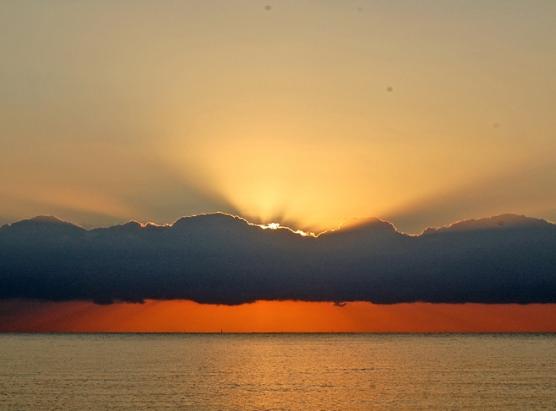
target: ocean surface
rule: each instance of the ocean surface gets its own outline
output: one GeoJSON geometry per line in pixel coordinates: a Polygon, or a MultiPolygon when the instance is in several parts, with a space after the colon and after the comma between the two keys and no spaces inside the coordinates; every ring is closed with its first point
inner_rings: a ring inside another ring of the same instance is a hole
{"type": "Polygon", "coordinates": [[[71,409],[79,410],[98,409],[281,410],[458,409],[556,409],[556,335],[431,335],[301,334],[293,335],[271,334],[240,335],[138,334],[39,334],[33,335],[1,334],[0,339],[0,408],[8,410],[71,409]]]}

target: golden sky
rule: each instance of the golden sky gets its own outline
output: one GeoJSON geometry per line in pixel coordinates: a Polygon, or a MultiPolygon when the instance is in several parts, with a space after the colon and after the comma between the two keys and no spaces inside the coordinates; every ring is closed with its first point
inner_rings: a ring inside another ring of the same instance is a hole
{"type": "Polygon", "coordinates": [[[23,1],[0,3],[0,180],[0,223],[40,214],[53,214],[87,226],[106,225],[133,219],[169,223],[184,215],[221,210],[240,214],[256,222],[279,221],[300,228],[320,230],[372,216],[388,219],[405,232],[419,232],[426,226],[444,224],[463,218],[515,212],[556,220],[556,177],[556,2],[551,0],[525,1],[277,1],[108,1],[80,2],[60,0],[55,2],[23,1]]]}

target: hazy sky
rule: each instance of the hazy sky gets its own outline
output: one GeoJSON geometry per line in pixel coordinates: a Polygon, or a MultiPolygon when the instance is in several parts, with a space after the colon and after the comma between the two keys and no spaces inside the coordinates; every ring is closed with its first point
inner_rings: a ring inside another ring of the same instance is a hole
{"type": "Polygon", "coordinates": [[[221,210],[237,213],[260,222],[281,221],[302,228],[321,229],[373,215],[393,221],[400,229],[411,232],[463,218],[515,212],[556,220],[556,1],[540,1],[223,1],[17,1],[0,2],[0,223],[40,214],[54,214],[84,225],[105,225],[132,219],[171,222],[183,215],[221,210]]]}

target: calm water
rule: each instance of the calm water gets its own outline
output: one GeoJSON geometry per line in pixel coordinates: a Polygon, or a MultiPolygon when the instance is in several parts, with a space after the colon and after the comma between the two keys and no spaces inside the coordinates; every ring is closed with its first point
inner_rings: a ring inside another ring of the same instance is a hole
{"type": "Polygon", "coordinates": [[[5,409],[162,409],[221,410],[343,410],[396,409],[486,409],[556,409],[556,335],[439,335],[435,336],[413,335],[8,335],[0,335],[0,408],[5,409]]]}

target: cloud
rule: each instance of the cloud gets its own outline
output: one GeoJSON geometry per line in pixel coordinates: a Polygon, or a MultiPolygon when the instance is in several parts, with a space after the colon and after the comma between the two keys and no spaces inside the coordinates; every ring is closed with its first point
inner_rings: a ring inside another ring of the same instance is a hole
{"type": "Polygon", "coordinates": [[[439,303],[556,303],[556,226],[545,221],[514,215],[507,215],[463,222],[439,229],[431,229],[419,236],[409,236],[395,230],[391,224],[378,220],[368,220],[365,224],[322,234],[317,237],[299,235],[288,229],[264,229],[238,217],[218,213],[182,218],[170,226],[143,225],[135,222],[108,228],[88,230],[51,217],[41,217],[0,227],[0,299],[37,299],[55,301],[84,300],[104,304],[120,301],[141,302],[147,299],[185,299],[205,303],[234,305],[259,300],[293,300],[338,302],[367,301],[378,303],[395,303],[421,301],[439,303]]]}

